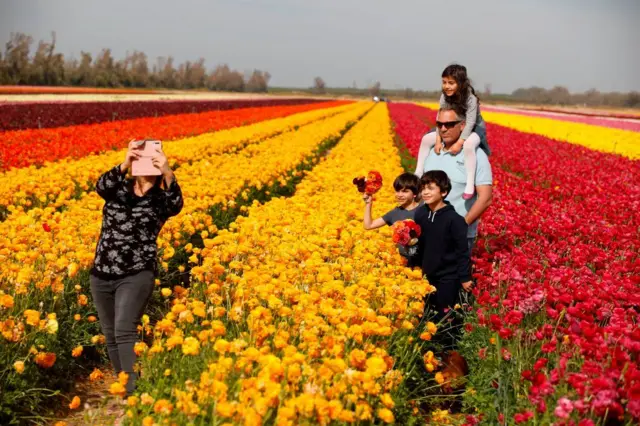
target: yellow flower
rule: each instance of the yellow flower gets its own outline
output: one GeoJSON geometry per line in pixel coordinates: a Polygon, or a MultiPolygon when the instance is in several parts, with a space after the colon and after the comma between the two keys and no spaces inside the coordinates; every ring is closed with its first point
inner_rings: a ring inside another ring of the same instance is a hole
{"type": "Polygon", "coordinates": [[[393,399],[389,393],[384,393],[386,394],[381,395],[380,399],[383,404],[388,408],[390,409],[394,407],[395,405],[393,399]]]}
{"type": "Polygon", "coordinates": [[[147,393],[143,393],[140,398],[142,404],[145,405],[152,405],[155,401],[155,399],[147,393]]]}
{"type": "Polygon", "coordinates": [[[172,350],[175,346],[184,344],[183,343],[183,337],[179,335],[178,335],[170,337],[166,342],[165,345],[167,349],[172,350]]]}
{"type": "Polygon", "coordinates": [[[78,265],[76,263],[72,263],[68,265],[68,273],[69,277],[73,278],[77,273],[79,268],[78,269],[78,265]]]}
{"type": "Polygon", "coordinates": [[[196,338],[192,337],[187,337],[184,341],[183,345],[182,346],[182,350],[183,354],[188,355],[198,355],[200,351],[200,343],[196,338]]]}
{"type": "Polygon", "coordinates": [[[110,394],[111,394],[115,396],[119,396],[123,397],[126,393],[126,389],[125,388],[122,384],[118,382],[115,382],[110,385],[109,390],[110,394]]]}
{"type": "Polygon", "coordinates": [[[118,381],[121,385],[125,386],[127,384],[129,376],[128,375],[128,374],[123,371],[121,371],[118,375],[118,381]]]}
{"type": "Polygon", "coordinates": [[[171,289],[167,288],[162,288],[161,291],[161,295],[166,298],[170,296],[171,296],[172,292],[171,289]]]}
{"type": "Polygon", "coordinates": [[[395,420],[395,418],[392,411],[386,408],[382,408],[377,411],[377,415],[380,419],[386,423],[393,423],[395,420]]]}
{"type": "Polygon", "coordinates": [[[219,416],[227,418],[232,417],[235,411],[235,406],[229,402],[223,401],[219,402],[216,406],[216,412],[219,416]]]}
{"type": "Polygon", "coordinates": [[[433,335],[434,334],[437,332],[437,325],[430,321],[428,323],[427,321],[426,327],[427,331],[433,335]]]}
{"type": "Polygon", "coordinates": [[[58,321],[55,319],[48,319],[46,323],[45,328],[48,334],[56,334],[58,330],[59,326],[58,321]]]}
{"type": "Polygon", "coordinates": [[[441,372],[437,372],[435,375],[435,381],[439,384],[445,383],[444,382],[444,377],[442,373],[441,372]]]}
{"type": "Polygon", "coordinates": [[[215,342],[214,346],[214,350],[222,354],[226,353],[229,350],[230,346],[229,342],[223,339],[219,339],[215,342]]]}
{"type": "Polygon", "coordinates": [[[385,362],[381,357],[374,356],[366,360],[366,371],[370,374],[375,378],[381,377],[388,369],[388,368],[385,362]]]}

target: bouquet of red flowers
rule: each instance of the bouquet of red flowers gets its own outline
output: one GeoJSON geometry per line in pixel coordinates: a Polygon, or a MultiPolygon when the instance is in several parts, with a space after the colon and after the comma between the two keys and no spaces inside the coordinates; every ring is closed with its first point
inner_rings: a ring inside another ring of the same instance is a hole
{"type": "Polygon", "coordinates": [[[399,221],[393,224],[393,240],[394,242],[403,246],[414,246],[418,242],[418,238],[421,234],[421,230],[420,226],[410,219],[404,219],[406,220],[399,221]]]}
{"type": "Polygon", "coordinates": [[[370,171],[367,175],[367,177],[362,176],[354,178],[353,182],[357,187],[359,192],[369,194],[367,195],[372,195],[379,191],[382,186],[382,177],[380,173],[376,171],[370,171]]]}

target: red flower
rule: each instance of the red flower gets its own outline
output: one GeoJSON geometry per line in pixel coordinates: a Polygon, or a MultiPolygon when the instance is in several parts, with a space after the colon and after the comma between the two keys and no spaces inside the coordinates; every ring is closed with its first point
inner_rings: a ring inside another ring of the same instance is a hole
{"type": "Polygon", "coordinates": [[[47,223],[43,223],[42,226],[45,232],[51,232],[51,228],[47,223]]]}
{"type": "Polygon", "coordinates": [[[417,239],[421,234],[421,228],[414,221],[410,219],[406,219],[406,220],[395,222],[392,227],[393,229],[393,241],[398,244],[405,246],[415,245],[417,243],[417,239]]]}

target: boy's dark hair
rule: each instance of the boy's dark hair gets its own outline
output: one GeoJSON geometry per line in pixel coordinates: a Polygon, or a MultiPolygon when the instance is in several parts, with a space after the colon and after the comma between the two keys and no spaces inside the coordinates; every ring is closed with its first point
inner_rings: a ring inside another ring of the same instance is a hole
{"type": "Polygon", "coordinates": [[[445,95],[445,98],[449,104],[456,104],[463,108],[466,112],[468,98],[470,91],[478,100],[478,104],[480,100],[473,87],[470,80],[467,75],[467,71],[465,66],[458,64],[451,64],[443,70],[441,77],[449,77],[454,79],[458,85],[458,89],[456,93],[450,97],[445,95]]]}
{"type": "Polygon", "coordinates": [[[432,183],[433,183],[440,189],[441,193],[445,193],[449,194],[452,188],[451,182],[449,178],[445,172],[440,170],[432,170],[424,173],[420,179],[421,187],[423,187],[432,183]]]}
{"type": "Polygon", "coordinates": [[[399,191],[403,189],[407,189],[412,191],[414,195],[418,195],[420,191],[420,180],[415,174],[406,172],[396,178],[393,183],[394,190],[399,191]]]}

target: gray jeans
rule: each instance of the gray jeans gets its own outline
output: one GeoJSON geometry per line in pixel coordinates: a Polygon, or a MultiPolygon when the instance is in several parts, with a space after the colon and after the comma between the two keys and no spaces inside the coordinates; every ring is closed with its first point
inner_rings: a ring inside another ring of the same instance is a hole
{"type": "Polygon", "coordinates": [[[91,291],[98,314],[100,325],[106,340],[108,355],[116,373],[123,371],[129,375],[129,380],[126,387],[128,395],[134,391],[137,378],[134,368],[136,357],[134,350],[134,346],[138,339],[137,332],[137,327],[149,299],[153,291],[155,278],[152,271],[143,271],[136,274],[119,279],[111,280],[104,280],[93,275],[90,276],[91,291]]]}
{"type": "Polygon", "coordinates": [[[468,241],[468,247],[470,257],[472,255],[472,251],[475,246],[476,237],[472,237],[467,239],[468,241]]]}

